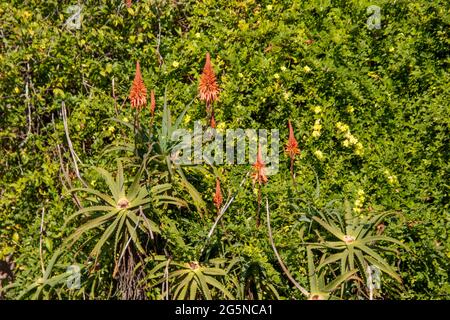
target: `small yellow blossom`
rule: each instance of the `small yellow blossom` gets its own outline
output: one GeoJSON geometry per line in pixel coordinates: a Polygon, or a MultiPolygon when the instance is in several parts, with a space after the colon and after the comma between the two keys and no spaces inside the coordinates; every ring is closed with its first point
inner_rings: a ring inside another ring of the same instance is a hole
{"type": "Polygon", "coordinates": [[[315,106],[313,109],[314,113],[318,114],[322,112],[322,108],[319,106],[315,106]]]}
{"type": "Polygon", "coordinates": [[[275,79],[279,79],[280,77],[278,73],[275,73],[274,76],[275,79]]]}
{"type": "Polygon", "coordinates": [[[350,135],[349,140],[350,144],[354,145],[358,143],[358,139],[356,138],[352,135],[350,135]]]}
{"type": "Polygon", "coordinates": [[[307,73],[311,72],[311,68],[308,66],[304,66],[303,70],[305,70],[303,71],[307,73]]]}
{"type": "Polygon", "coordinates": [[[337,128],[339,132],[343,133],[348,131],[349,129],[348,125],[345,124],[341,122],[337,122],[339,123],[336,123],[336,128],[337,128]]]}
{"type": "Polygon", "coordinates": [[[323,154],[320,150],[316,150],[315,152],[314,150],[314,154],[318,160],[322,160],[324,159],[324,155],[323,154]]]}
{"type": "Polygon", "coordinates": [[[312,132],[312,136],[316,138],[320,137],[321,134],[320,131],[313,130],[315,131],[312,132]]]}
{"type": "Polygon", "coordinates": [[[281,68],[281,71],[285,72],[287,69],[285,66],[281,66],[280,70],[281,68]]]}
{"type": "Polygon", "coordinates": [[[322,126],[320,123],[322,121],[319,119],[318,118],[315,122],[315,123],[313,127],[314,130],[319,131],[321,130],[322,126]]]}
{"type": "Polygon", "coordinates": [[[354,209],[353,207],[353,211],[356,213],[360,214],[362,210],[363,209],[359,208],[355,207],[354,209]]]}
{"type": "Polygon", "coordinates": [[[225,122],[221,122],[217,125],[217,129],[220,131],[221,131],[225,130],[226,126],[225,122]]]}
{"type": "Polygon", "coordinates": [[[173,67],[176,68],[179,66],[179,62],[178,61],[174,61],[172,64],[173,67]]]}
{"type": "Polygon", "coordinates": [[[346,111],[351,114],[352,113],[354,112],[354,107],[350,105],[348,107],[347,105],[346,111]]]}

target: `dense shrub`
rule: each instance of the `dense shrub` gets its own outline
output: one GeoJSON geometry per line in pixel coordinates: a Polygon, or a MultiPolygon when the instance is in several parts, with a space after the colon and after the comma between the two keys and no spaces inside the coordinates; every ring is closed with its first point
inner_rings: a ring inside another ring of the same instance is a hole
{"type": "MultiPolygon", "coordinates": [[[[295,162],[296,186],[290,179],[288,157],[280,153],[280,173],[270,176],[268,184],[262,186],[262,199],[269,199],[275,243],[285,264],[300,285],[308,288],[308,258],[320,263],[317,248],[308,256],[307,244],[331,237],[312,217],[322,214],[349,211],[356,216],[369,216],[375,212],[394,212],[383,221],[381,232],[407,245],[409,252],[398,247],[382,255],[401,275],[402,285],[383,274],[379,296],[390,299],[449,299],[450,242],[449,191],[450,56],[449,23],[450,8],[447,1],[336,1],[320,0],[298,1],[133,1],[129,9],[123,1],[83,1],[81,29],[69,29],[65,24],[70,15],[66,9],[76,1],[12,1],[0,3],[1,52],[0,59],[0,146],[0,260],[14,259],[14,278],[5,278],[1,285],[14,284],[3,294],[14,299],[38,278],[57,253],[60,270],[73,263],[84,265],[82,291],[75,293],[58,284],[55,292],[43,289],[44,297],[95,298],[120,297],[123,291],[113,274],[115,255],[100,255],[94,263],[88,256],[93,246],[78,243],[60,257],[58,249],[83,221],[66,225],[67,219],[78,210],[76,200],[86,207],[93,202],[83,193],[75,199],[69,189],[83,186],[76,174],[75,161],[86,184],[105,193],[108,189],[92,165],[116,173],[119,153],[103,153],[104,148],[126,140],[133,141],[134,133],[119,123],[106,120],[112,117],[132,124],[134,117],[128,98],[137,59],[140,63],[145,85],[156,93],[155,127],[161,127],[165,92],[172,115],[178,116],[194,97],[181,126],[192,130],[192,119],[207,123],[204,103],[195,97],[206,51],[210,53],[221,91],[214,108],[218,130],[232,128],[279,129],[283,144],[288,137],[287,119],[291,120],[302,152],[295,162]],[[374,4],[381,8],[381,29],[367,28],[367,8],[374,4]],[[62,104],[67,108],[70,142],[63,127],[62,104]],[[72,143],[79,162],[70,153],[68,144],[72,143]]],[[[150,212],[160,230],[156,259],[146,261],[144,290],[147,298],[162,298],[159,280],[170,257],[180,265],[173,265],[173,271],[186,268],[185,262],[199,261],[223,271],[199,267],[206,276],[217,278],[224,287],[212,286],[212,297],[261,298],[302,298],[280,267],[267,236],[267,225],[255,226],[257,208],[256,189],[248,178],[240,188],[240,183],[251,165],[224,165],[213,169],[206,165],[185,169],[187,179],[201,196],[205,206],[184,187],[181,175],[171,178],[173,195],[188,202],[185,208],[167,205],[150,212]],[[216,214],[213,199],[216,175],[220,176],[224,197],[237,194],[209,243],[204,244],[216,214]]],[[[359,284],[345,285],[345,298],[363,296],[359,284]]],[[[145,108],[140,120],[144,128],[150,130],[150,112],[145,108]]],[[[125,165],[125,172],[131,180],[137,168],[125,165]]],[[[155,165],[155,172],[162,172],[160,182],[165,182],[164,169],[155,165]]],[[[259,212],[264,221],[266,212],[263,200],[259,212]]],[[[92,231],[84,240],[103,234],[92,231]]],[[[155,183],[150,172],[146,184],[155,183]]],[[[104,250],[114,250],[111,240],[104,250]]]]}

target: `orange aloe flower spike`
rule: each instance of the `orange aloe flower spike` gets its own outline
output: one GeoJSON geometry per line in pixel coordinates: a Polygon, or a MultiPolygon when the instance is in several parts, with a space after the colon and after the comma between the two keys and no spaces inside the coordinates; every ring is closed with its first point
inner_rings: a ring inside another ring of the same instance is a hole
{"type": "Polygon", "coordinates": [[[140,69],[140,65],[138,60],[136,66],[135,78],[134,79],[131,88],[129,98],[130,99],[132,108],[134,108],[141,109],[147,102],[147,90],[143,81],[140,69]]]}
{"type": "Polygon", "coordinates": [[[257,159],[255,163],[253,165],[253,171],[252,176],[254,184],[257,180],[259,184],[263,183],[267,183],[268,179],[265,173],[265,164],[262,158],[261,147],[260,143],[258,146],[258,150],[257,159]]]}
{"type": "Polygon", "coordinates": [[[288,120],[289,134],[288,142],[287,143],[285,148],[285,152],[288,154],[291,159],[295,159],[295,155],[300,154],[300,150],[298,147],[298,143],[294,135],[294,133],[292,125],[290,120],[288,120]]]}
{"type": "Polygon", "coordinates": [[[201,100],[206,102],[207,108],[209,112],[210,104],[218,99],[219,89],[211,62],[209,52],[206,55],[206,60],[200,80],[199,87],[199,95],[201,100]]]}
{"type": "Polygon", "coordinates": [[[218,210],[219,210],[223,202],[223,199],[221,191],[220,182],[218,178],[216,180],[216,189],[215,194],[213,200],[214,203],[217,209],[218,210]]]}

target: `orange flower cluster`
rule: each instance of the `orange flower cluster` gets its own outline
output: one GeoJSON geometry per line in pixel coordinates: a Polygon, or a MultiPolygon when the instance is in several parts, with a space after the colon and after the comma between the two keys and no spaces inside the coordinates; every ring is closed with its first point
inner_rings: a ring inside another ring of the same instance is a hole
{"type": "Polygon", "coordinates": [[[134,108],[141,109],[147,102],[147,90],[143,81],[140,69],[140,65],[138,60],[136,66],[135,78],[134,79],[131,88],[129,98],[130,99],[132,108],[134,108]]]}
{"type": "Polygon", "coordinates": [[[268,182],[268,179],[265,173],[265,164],[262,158],[261,147],[260,143],[258,146],[258,150],[257,159],[255,163],[253,165],[253,170],[252,177],[254,184],[256,181],[260,184],[264,183],[264,184],[268,182]]]}
{"type": "Polygon", "coordinates": [[[288,141],[285,148],[285,152],[288,154],[291,159],[295,159],[295,155],[300,154],[300,150],[298,147],[298,143],[294,135],[293,127],[292,127],[290,119],[289,121],[288,119],[289,135],[288,141]]]}
{"type": "Polygon", "coordinates": [[[125,0],[126,5],[129,9],[130,8],[132,4],[132,0],[125,0]]]}
{"type": "Polygon", "coordinates": [[[223,199],[221,191],[220,182],[218,178],[216,180],[216,189],[215,194],[213,200],[214,203],[218,211],[220,208],[223,202],[223,199]]]}
{"type": "Polygon", "coordinates": [[[206,102],[208,112],[211,104],[218,99],[219,89],[211,62],[209,52],[206,55],[206,60],[200,80],[199,87],[199,95],[201,100],[206,102]]]}

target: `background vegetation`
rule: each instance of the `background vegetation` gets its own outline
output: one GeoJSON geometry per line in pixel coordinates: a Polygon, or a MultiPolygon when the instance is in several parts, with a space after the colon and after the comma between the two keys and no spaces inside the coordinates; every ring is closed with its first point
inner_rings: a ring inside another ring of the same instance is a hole
{"type": "Polygon", "coordinates": [[[81,29],[70,29],[64,24],[71,15],[66,9],[77,1],[1,1],[0,6],[0,277],[0,298],[139,299],[191,298],[292,299],[340,297],[354,299],[446,299],[450,298],[449,137],[450,6],[448,1],[333,1],[329,0],[285,1],[133,1],[129,9],[123,1],[78,1],[83,5],[81,29]],[[210,52],[221,93],[214,107],[218,130],[230,128],[279,128],[283,144],[288,139],[287,119],[291,119],[301,152],[294,165],[296,185],[290,179],[289,158],[280,152],[280,172],[261,187],[261,225],[256,227],[257,206],[256,189],[249,178],[242,182],[251,165],[210,167],[206,165],[181,168],[166,160],[170,146],[163,141],[184,109],[188,107],[178,126],[192,130],[193,119],[208,123],[204,104],[196,96],[206,52],[210,52]],[[132,126],[134,117],[128,98],[137,59],[140,63],[145,86],[156,93],[156,111],[153,123],[147,107],[140,114],[141,129],[135,134],[132,126]],[[217,213],[213,201],[216,177],[220,178],[224,201],[236,195],[208,242],[206,240],[217,213]],[[66,285],[68,265],[81,267],[81,288],[71,291],[66,285]],[[367,265],[377,265],[382,272],[380,289],[370,290],[367,285],[367,265]],[[366,26],[369,5],[381,7],[381,28],[371,30],[366,26]],[[270,242],[267,221],[269,211],[275,252],[270,242]],[[64,125],[64,110],[67,114],[68,139],[64,125]],[[342,240],[355,232],[355,242],[342,240]],[[122,197],[131,201],[119,209],[122,197]],[[289,271],[284,271],[274,251],[289,271]],[[119,143],[125,150],[114,150],[119,143]]]}

